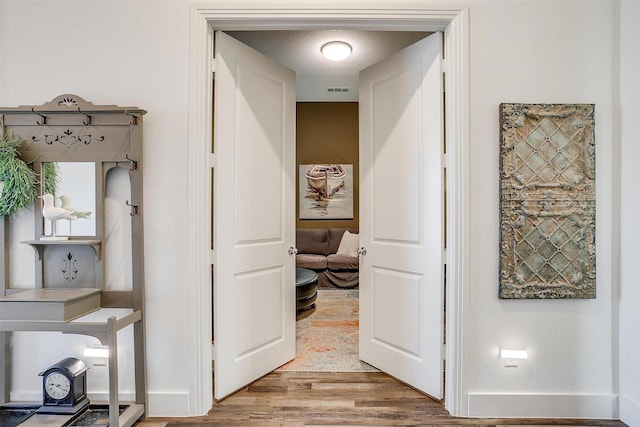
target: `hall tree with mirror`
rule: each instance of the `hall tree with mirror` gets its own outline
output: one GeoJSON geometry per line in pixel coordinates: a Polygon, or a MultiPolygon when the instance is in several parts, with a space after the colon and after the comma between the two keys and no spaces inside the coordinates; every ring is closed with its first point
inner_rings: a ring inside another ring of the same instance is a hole
{"type": "Polygon", "coordinates": [[[18,136],[23,142],[18,148],[21,158],[36,174],[36,197],[32,210],[0,218],[0,232],[5,242],[0,251],[0,360],[3,382],[0,386],[0,411],[23,407],[27,413],[21,425],[64,425],[71,419],[106,412],[111,426],[131,426],[146,413],[146,378],[143,310],[144,304],[142,177],[142,122],[145,111],[137,107],[120,107],[113,105],[95,105],[75,95],[65,94],[41,105],[0,108],[0,136],[18,136]],[[80,387],[91,405],[75,405],[59,399],[46,406],[46,380],[38,376],[58,366],[54,364],[60,357],[71,358],[90,368],[81,372],[87,385],[80,387]],[[99,363],[82,350],[96,348],[109,351],[99,363]],[[125,369],[119,376],[119,364],[125,369]],[[25,359],[24,352],[34,355],[25,359]]]}

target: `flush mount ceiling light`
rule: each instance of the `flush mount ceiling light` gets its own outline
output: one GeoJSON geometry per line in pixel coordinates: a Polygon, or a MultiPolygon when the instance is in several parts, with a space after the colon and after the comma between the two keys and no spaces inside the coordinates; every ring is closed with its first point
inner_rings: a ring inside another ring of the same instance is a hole
{"type": "Polygon", "coordinates": [[[347,58],[351,54],[352,48],[348,43],[340,41],[333,41],[325,44],[321,47],[321,51],[324,57],[329,60],[334,61],[341,61],[347,58]]]}

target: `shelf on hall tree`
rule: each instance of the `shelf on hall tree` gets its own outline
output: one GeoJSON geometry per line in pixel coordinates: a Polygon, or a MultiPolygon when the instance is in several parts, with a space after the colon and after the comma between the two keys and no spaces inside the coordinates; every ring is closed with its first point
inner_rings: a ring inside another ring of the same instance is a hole
{"type": "Polygon", "coordinates": [[[99,260],[101,257],[101,240],[97,239],[78,239],[56,240],[49,240],[44,239],[40,240],[33,240],[21,241],[22,244],[28,244],[34,248],[37,252],[40,260],[42,260],[42,251],[44,246],[69,245],[79,245],[90,246],[94,251],[96,255],[96,259],[99,260]]]}
{"type": "Polygon", "coordinates": [[[0,320],[5,321],[57,321],[66,322],[87,314],[100,308],[100,289],[90,288],[79,288],[75,289],[61,288],[48,288],[44,289],[29,289],[0,297],[0,320]]]}

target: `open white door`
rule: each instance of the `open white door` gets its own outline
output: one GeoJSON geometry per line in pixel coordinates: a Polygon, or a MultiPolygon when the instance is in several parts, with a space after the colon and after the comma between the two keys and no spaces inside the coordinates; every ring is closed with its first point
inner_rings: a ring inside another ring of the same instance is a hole
{"type": "Polygon", "coordinates": [[[219,400],[295,357],[295,256],[287,252],[295,243],[295,73],[223,33],[216,31],[215,51],[214,152],[216,160],[214,170],[214,382],[215,398],[219,400]]]}
{"type": "Polygon", "coordinates": [[[443,257],[444,249],[443,199],[443,168],[442,164],[443,134],[441,52],[441,33],[436,33],[362,71],[360,75],[360,241],[366,252],[360,259],[360,359],[437,399],[443,397],[443,257]]]}

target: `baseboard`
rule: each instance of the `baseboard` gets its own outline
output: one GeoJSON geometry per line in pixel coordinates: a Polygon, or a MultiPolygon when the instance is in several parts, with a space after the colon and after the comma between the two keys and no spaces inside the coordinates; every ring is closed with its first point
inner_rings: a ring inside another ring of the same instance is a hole
{"type": "Polygon", "coordinates": [[[41,391],[35,392],[18,392],[12,391],[9,395],[9,402],[16,402],[32,404],[41,404],[43,400],[43,396],[41,391]]]}
{"type": "MultiPolygon", "coordinates": [[[[87,397],[88,397],[91,402],[109,402],[109,396],[108,392],[102,392],[100,393],[88,393],[87,397]]],[[[120,392],[118,397],[121,402],[135,402],[135,393],[131,392],[127,393],[120,392]]]]}
{"type": "MultiPolygon", "coordinates": [[[[42,392],[10,392],[10,402],[28,402],[41,403],[43,399],[42,392]]],[[[91,402],[108,402],[109,398],[108,392],[103,392],[101,393],[88,393],[88,397],[91,402]]],[[[135,393],[120,392],[119,397],[120,401],[125,402],[131,402],[135,401],[135,393]]]]}
{"type": "Polygon", "coordinates": [[[182,393],[174,392],[176,393],[148,393],[148,403],[147,416],[152,417],[183,417],[190,416],[189,401],[189,393],[185,391],[182,393]]]}
{"type": "Polygon", "coordinates": [[[591,395],[537,394],[491,394],[471,393],[468,397],[468,417],[514,418],[579,418],[602,419],[619,419],[618,404],[618,395],[591,395]]]}
{"type": "Polygon", "coordinates": [[[631,401],[623,396],[620,396],[620,420],[629,426],[640,426],[640,403],[631,401]]]}

